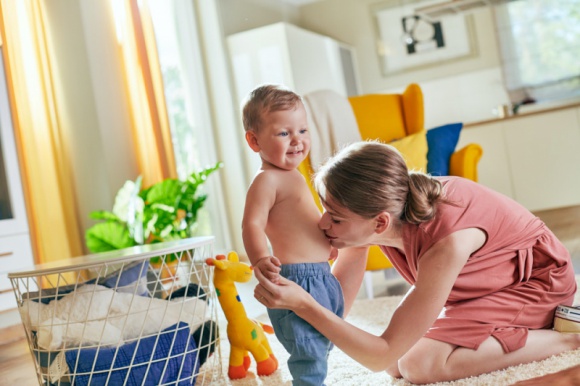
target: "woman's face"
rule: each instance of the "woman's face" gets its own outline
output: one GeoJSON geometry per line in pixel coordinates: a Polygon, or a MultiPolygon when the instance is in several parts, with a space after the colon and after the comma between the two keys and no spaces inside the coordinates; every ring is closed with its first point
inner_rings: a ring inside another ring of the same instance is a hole
{"type": "Polygon", "coordinates": [[[333,247],[340,249],[347,247],[374,245],[374,237],[375,235],[376,223],[374,219],[368,219],[354,213],[335,202],[329,194],[326,200],[321,203],[325,210],[319,222],[319,228],[323,231],[333,247]]]}

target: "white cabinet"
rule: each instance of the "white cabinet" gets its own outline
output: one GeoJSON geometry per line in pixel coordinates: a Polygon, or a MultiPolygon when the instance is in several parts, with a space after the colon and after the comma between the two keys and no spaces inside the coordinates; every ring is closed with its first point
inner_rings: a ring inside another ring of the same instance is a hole
{"type": "Polygon", "coordinates": [[[312,91],[327,89],[333,90],[345,96],[357,95],[360,93],[354,53],[352,48],[329,37],[305,30],[291,24],[281,22],[231,35],[227,39],[236,88],[237,99],[240,103],[251,90],[260,84],[267,83],[282,84],[302,95],[312,91]]]}
{"type": "Polygon", "coordinates": [[[17,306],[12,288],[7,276],[7,272],[19,268],[33,265],[33,259],[29,237],[27,220],[14,138],[3,65],[0,54],[0,312],[17,306]]]}
{"type": "Polygon", "coordinates": [[[580,205],[580,140],[580,108],[571,107],[558,110],[519,116],[464,128],[462,131],[458,147],[470,142],[479,143],[483,148],[483,155],[478,166],[479,182],[513,198],[531,211],[536,211],[576,205],[580,205]]]}
{"type": "Polygon", "coordinates": [[[505,133],[506,146],[509,150],[509,154],[514,192],[518,201],[531,210],[539,210],[576,205],[580,204],[580,128],[575,109],[567,109],[552,112],[514,119],[506,126],[505,133]]]}

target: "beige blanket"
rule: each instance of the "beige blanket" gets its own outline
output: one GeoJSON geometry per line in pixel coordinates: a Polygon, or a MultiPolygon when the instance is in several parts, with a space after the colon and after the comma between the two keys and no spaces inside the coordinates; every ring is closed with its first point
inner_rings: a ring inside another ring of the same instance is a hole
{"type": "Polygon", "coordinates": [[[310,161],[315,172],[320,165],[338,150],[347,145],[361,140],[356,120],[350,104],[347,98],[331,90],[322,90],[305,94],[303,97],[308,119],[308,123],[311,135],[311,142],[310,161]]]}

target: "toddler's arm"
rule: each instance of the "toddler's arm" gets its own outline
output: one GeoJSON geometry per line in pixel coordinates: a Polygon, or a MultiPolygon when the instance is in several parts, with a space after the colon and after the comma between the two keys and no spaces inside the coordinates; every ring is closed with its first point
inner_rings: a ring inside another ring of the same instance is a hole
{"type": "Polygon", "coordinates": [[[270,280],[274,282],[278,282],[279,267],[280,263],[278,259],[271,255],[268,246],[267,237],[265,232],[269,213],[275,202],[276,198],[275,189],[272,188],[273,184],[269,177],[266,173],[261,173],[256,176],[247,193],[242,224],[242,235],[245,249],[252,265],[255,269],[259,269],[261,273],[270,280]]]}

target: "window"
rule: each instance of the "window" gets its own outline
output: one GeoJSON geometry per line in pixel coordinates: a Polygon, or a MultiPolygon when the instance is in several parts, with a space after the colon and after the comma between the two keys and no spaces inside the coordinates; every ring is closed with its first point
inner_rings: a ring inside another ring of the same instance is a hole
{"type": "Polygon", "coordinates": [[[519,102],[527,98],[542,101],[576,96],[580,95],[580,61],[577,56],[580,49],[580,0],[521,0],[511,1],[495,7],[497,28],[503,64],[504,77],[507,89],[513,102],[519,102]]]}
{"type": "MultiPolygon", "coordinates": [[[[188,0],[147,0],[152,20],[161,72],[178,177],[183,180],[194,171],[217,162],[215,146],[205,84],[195,13],[192,2],[188,0]]],[[[208,201],[198,214],[198,235],[218,234],[223,236],[216,240],[216,247],[220,249],[230,241],[225,235],[226,226],[219,176],[215,175],[202,187],[208,195],[208,201]]]]}
{"type": "Polygon", "coordinates": [[[180,179],[184,179],[192,172],[201,168],[200,162],[197,150],[199,148],[194,134],[201,132],[196,115],[195,106],[192,102],[190,93],[186,86],[187,74],[184,70],[183,56],[180,51],[175,11],[175,3],[157,0],[149,0],[148,5],[150,10],[155,32],[159,59],[164,85],[166,103],[172,136],[172,141],[175,153],[177,172],[180,179]]]}

